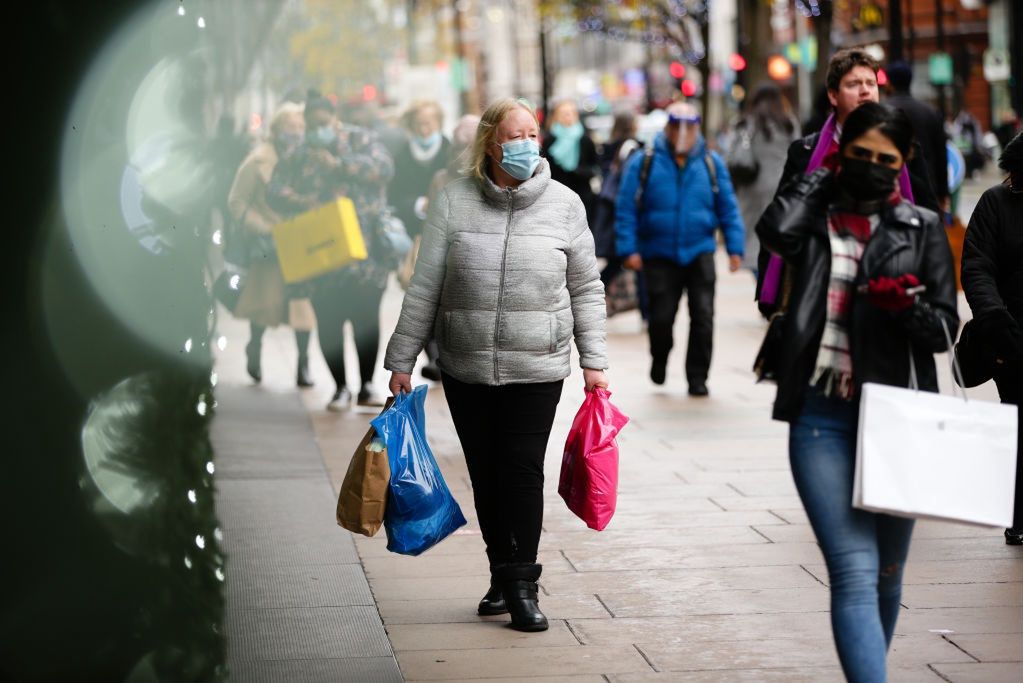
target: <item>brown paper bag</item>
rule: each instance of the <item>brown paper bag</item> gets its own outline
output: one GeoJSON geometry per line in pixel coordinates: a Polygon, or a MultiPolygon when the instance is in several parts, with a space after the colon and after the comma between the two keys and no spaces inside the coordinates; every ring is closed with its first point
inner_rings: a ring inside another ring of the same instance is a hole
{"type": "MultiPolygon", "coordinates": [[[[372,537],[383,523],[389,483],[390,472],[387,451],[375,452],[368,449],[377,433],[371,426],[356,449],[351,461],[340,490],[336,511],[336,520],[340,526],[350,531],[372,537]]],[[[393,399],[389,398],[386,403],[384,412],[391,406],[393,399]]]]}

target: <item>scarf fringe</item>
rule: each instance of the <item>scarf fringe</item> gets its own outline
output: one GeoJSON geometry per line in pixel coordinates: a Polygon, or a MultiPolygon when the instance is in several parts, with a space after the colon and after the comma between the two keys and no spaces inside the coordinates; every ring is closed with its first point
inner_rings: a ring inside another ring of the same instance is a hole
{"type": "Polygon", "coordinates": [[[832,396],[846,400],[852,400],[855,390],[855,382],[851,373],[841,372],[833,368],[817,366],[809,384],[819,387],[825,396],[832,396]]]}

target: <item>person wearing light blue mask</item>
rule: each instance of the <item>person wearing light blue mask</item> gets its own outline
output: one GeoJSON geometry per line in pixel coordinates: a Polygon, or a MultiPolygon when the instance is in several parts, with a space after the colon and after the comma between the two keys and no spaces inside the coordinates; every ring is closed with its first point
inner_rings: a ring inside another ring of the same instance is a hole
{"type": "MultiPolygon", "coordinates": [[[[414,239],[419,239],[426,214],[427,198],[431,181],[436,174],[447,167],[451,154],[451,142],[442,134],[443,112],[439,104],[432,100],[419,100],[412,103],[401,119],[408,141],[399,148],[396,157],[396,175],[388,189],[388,198],[397,215],[405,225],[408,232],[414,239]]],[[[437,353],[435,344],[431,342],[426,348],[428,363],[422,367],[423,377],[433,381],[440,381],[440,371],[436,364],[437,353]]],[[[414,260],[407,268],[414,268],[414,260]]]]}
{"type": "Polygon", "coordinates": [[[544,456],[565,379],[571,374],[571,342],[576,341],[585,391],[608,386],[604,294],[583,205],[576,194],[551,178],[550,164],[540,156],[539,125],[530,105],[510,98],[493,103],[481,117],[465,166],[465,175],[446,184],[431,202],[417,262],[395,331],[387,347],[384,367],[392,372],[389,388],[393,394],[412,389],[412,372],[421,350],[432,337],[437,340],[444,395],[468,465],[479,523],[491,570],[490,586],[477,608],[478,615],[510,614],[513,628],[530,632],[547,630],[548,622],[538,606],[537,582],[543,569],[536,561],[542,526],[544,456]]]}
{"type": "Polygon", "coordinates": [[[587,136],[576,106],[572,101],[565,100],[556,104],[551,113],[549,131],[542,144],[550,163],[552,178],[568,187],[578,194],[586,209],[588,223],[592,226],[596,204],[596,198],[591,184],[595,176],[599,175],[599,158],[593,141],[587,136]]]}

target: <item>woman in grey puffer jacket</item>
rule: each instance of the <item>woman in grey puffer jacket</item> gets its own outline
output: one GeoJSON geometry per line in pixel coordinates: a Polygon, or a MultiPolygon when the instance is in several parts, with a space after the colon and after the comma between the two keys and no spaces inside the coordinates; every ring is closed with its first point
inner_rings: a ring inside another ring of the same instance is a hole
{"type": "Polygon", "coordinates": [[[539,156],[539,126],[531,108],[519,101],[506,98],[490,106],[482,117],[471,152],[469,176],[450,183],[437,195],[425,225],[418,262],[385,356],[385,367],[392,371],[391,392],[411,391],[411,373],[417,356],[431,335],[439,342],[443,387],[470,473],[478,518],[491,568],[491,586],[478,608],[479,614],[511,614],[513,627],[523,631],[545,631],[548,622],[537,606],[537,582],[542,568],[536,562],[543,512],[543,459],[564,380],[570,373],[570,343],[574,335],[587,391],[607,384],[603,371],[607,366],[604,293],[582,202],[576,194],[551,178],[548,163],[539,156]]]}

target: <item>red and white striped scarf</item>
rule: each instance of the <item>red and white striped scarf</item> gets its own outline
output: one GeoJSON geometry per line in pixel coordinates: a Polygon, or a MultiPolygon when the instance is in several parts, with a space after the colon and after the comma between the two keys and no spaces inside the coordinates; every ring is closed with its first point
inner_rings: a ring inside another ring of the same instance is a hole
{"type": "Polygon", "coordinates": [[[848,330],[849,314],[854,294],[853,285],[865,247],[880,221],[879,214],[866,215],[844,211],[833,206],[828,215],[828,230],[832,256],[830,277],[827,295],[826,322],[810,384],[819,386],[825,395],[851,400],[855,392],[848,330]]]}

